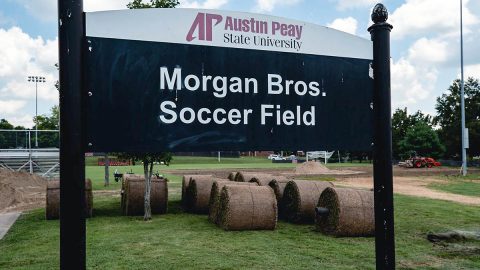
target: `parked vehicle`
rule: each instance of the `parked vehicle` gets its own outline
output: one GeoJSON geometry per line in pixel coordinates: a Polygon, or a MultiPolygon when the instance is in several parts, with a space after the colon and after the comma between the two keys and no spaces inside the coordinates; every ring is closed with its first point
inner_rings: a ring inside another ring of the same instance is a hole
{"type": "Polygon", "coordinates": [[[419,156],[415,153],[408,159],[407,159],[403,162],[399,162],[399,166],[407,168],[421,168],[425,167],[430,168],[434,167],[441,166],[441,163],[430,157],[423,157],[419,156]]]}

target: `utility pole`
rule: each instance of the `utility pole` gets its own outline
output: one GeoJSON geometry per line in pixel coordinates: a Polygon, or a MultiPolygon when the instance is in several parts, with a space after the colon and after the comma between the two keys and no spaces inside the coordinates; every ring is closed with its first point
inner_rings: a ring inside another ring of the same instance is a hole
{"type": "Polygon", "coordinates": [[[465,138],[466,140],[465,119],[465,109],[464,86],[464,75],[463,52],[463,2],[464,1],[460,0],[460,33],[461,67],[461,127],[462,159],[462,175],[465,176],[467,175],[467,170],[466,149],[466,145],[465,138]]]}
{"type": "Polygon", "coordinates": [[[38,148],[38,123],[37,125],[38,119],[38,83],[44,83],[46,82],[45,77],[37,76],[28,76],[28,82],[35,82],[35,147],[38,148]]]}

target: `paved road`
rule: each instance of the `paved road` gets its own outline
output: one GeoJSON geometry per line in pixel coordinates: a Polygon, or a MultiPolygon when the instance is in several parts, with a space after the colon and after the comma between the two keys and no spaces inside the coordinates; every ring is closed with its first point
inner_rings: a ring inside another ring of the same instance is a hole
{"type": "Polygon", "coordinates": [[[10,213],[0,214],[0,240],[4,237],[10,228],[15,222],[20,215],[22,213],[18,212],[14,212],[10,213]]]}

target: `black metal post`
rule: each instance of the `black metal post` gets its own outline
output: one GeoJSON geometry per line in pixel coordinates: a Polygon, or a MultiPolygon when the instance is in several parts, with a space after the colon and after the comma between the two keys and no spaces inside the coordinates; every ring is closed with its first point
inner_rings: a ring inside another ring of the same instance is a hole
{"type": "Polygon", "coordinates": [[[373,57],[374,91],[373,99],[374,109],[374,181],[375,225],[375,235],[376,265],[377,269],[395,269],[394,217],[393,210],[393,187],[392,154],[391,115],[391,97],[390,74],[390,32],[393,27],[385,21],[388,19],[388,12],[383,4],[377,4],[372,11],[371,17],[374,24],[368,28],[373,42],[373,57]]]}
{"type": "Polygon", "coordinates": [[[82,92],[82,47],[84,40],[84,29],[83,0],[58,0],[59,34],[60,92],[60,124],[61,128],[60,135],[60,269],[86,269],[86,245],[85,200],[84,190],[85,186],[85,170],[83,133],[82,92]]]}

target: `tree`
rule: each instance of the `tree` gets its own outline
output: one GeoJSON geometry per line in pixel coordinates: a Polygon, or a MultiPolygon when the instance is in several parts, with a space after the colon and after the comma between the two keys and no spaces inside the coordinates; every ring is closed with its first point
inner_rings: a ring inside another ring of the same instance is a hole
{"type": "MultiPolygon", "coordinates": [[[[446,154],[450,157],[455,157],[459,158],[461,154],[461,121],[460,98],[460,80],[456,79],[444,94],[437,98],[437,102],[435,107],[437,111],[437,116],[433,119],[435,124],[440,126],[439,133],[440,139],[445,143],[446,149],[446,154]]],[[[469,153],[473,155],[480,155],[480,85],[478,79],[468,78],[465,82],[465,120],[466,126],[469,130],[469,153]]]]}
{"type": "Polygon", "coordinates": [[[432,127],[423,121],[419,121],[412,126],[408,128],[404,137],[400,140],[398,144],[398,148],[400,155],[404,156],[408,156],[413,151],[417,152],[420,156],[427,156],[435,158],[438,158],[442,156],[445,150],[445,146],[441,143],[437,133],[432,127]]]}
{"type": "MultiPolygon", "coordinates": [[[[167,165],[169,164],[172,158],[171,153],[164,152],[162,153],[150,153],[128,154],[120,154],[119,156],[126,159],[142,160],[144,168],[145,182],[144,205],[144,220],[150,220],[151,218],[150,196],[151,190],[151,179],[153,172],[153,166],[155,162],[163,163],[167,165]]],[[[178,0],[150,0],[150,3],[145,3],[141,0],[134,0],[126,5],[129,9],[148,8],[174,8],[179,4],[178,0]]]]}
{"type": "Polygon", "coordinates": [[[418,123],[424,123],[432,128],[432,118],[430,115],[426,115],[419,111],[412,115],[409,115],[406,108],[403,109],[397,108],[394,113],[392,117],[392,148],[393,156],[400,159],[405,158],[404,154],[400,149],[399,143],[406,136],[408,129],[417,124],[418,123]]]}
{"type": "MultiPolygon", "coordinates": [[[[51,114],[47,115],[45,114],[34,117],[34,122],[38,130],[59,130],[59,105],[54,105],[51,109],[51,114]]],[[[39,147],[59,147],[59,134],[55,132],[45,132],[43,133],[39,133],[38,137],[39,147]]]]}
{"type": "Polygon", "coordinates": [[[117,157],[124,159],[141,160],[143,164],[144,170],[145,183],[144,204],[144,220],[146,221],[151,219],[150,195],[151,193],[151,180],[153,172],[153,167],[155,162],[162,163],[168,166],[172,159],[171,153],[163,152],[165,153],[118,153],[117,157]]]}

